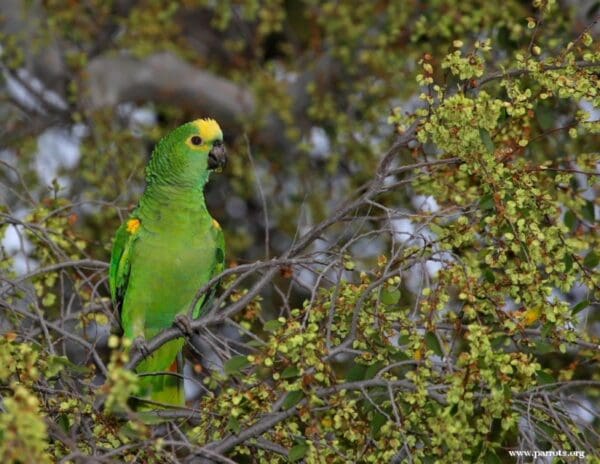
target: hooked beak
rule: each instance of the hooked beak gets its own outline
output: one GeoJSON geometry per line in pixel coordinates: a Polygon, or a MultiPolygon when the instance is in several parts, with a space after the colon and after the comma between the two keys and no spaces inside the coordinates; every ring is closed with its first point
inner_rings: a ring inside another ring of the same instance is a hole
{"type": "Polygon", "coordinates": [[[208,168],[212,170],[222,168],[226,165],[227,159],[227,155],[225,147],[222,141],[214,141],[213,146],[208,155],[208,168]]]}

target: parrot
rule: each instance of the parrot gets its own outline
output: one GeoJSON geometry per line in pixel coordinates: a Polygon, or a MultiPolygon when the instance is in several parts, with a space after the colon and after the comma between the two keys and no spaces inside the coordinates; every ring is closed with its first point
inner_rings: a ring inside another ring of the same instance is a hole
{"type": "MultiPolygon", "coordinates": [[[[224,235],[219,223],[208,213],[203,190],[212,171],[224,169],[227,159],[222,130],[216,120],[205,118],[188,122],[175,129],[157,143],[146,168],[146,186],[137,206],[117,230],[113,243],[109,271],[109,284],[112,302],[119,310],[123,336],[131,341],[132,346],[138,343],[145,347],[145,342],[172,325],[179,318],[187,315],[199,289],[224,269],[225,251],[224,235]]],[[[157,408],[186,406],[183,385],[183,339],[179,338],[168,342],[146,357],[136,368],[139,379],[139,397],[150,400],[147,404],[157,408]]],[[[193,318],[197,318],[207,300],[204,294],[191,312],[193,318]]]]}

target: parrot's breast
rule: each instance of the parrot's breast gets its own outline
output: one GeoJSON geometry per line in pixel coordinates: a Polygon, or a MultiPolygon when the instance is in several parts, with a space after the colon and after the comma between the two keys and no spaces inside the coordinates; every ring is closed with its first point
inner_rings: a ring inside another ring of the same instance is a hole
{"type": "MultiPolygon", "coordinates": [[[[171,325],[178,314],[183,314],[189,311],[199,289],[211,279],[215,267],[217,243],[212,224],[212,219],[207,213],[202,217],[176,218],[178,222],[174,223],[174,218],[164,215],[156,223],[145,226],[143,220],[139,238],[136,241],[131,262],[131,273],[128,289],[123,307],[123,316],[127,317],[127,312],[134,320],[136,311],[144,312],[138,324],[132,321],[136,331],[143,330],[145,338],[149,338],[159,331],[171,325]]],[[[134,338],[140,334],[131,334],[134,338]]]]}

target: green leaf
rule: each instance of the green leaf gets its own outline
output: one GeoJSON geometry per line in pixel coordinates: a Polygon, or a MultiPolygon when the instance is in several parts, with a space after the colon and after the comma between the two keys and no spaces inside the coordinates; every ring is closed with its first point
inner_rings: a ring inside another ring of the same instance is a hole
{"type": "Polygon", "coordinates": [[[275,332],[281,328],[282,324],[279,320],[275,319],[267,321],[264,325],[263,328],[265,331],[274,333],[275,332]]]}
{"type": "Polygon", "coordinates": [[[488,449],[484,457],[484,463],[487,464],[502,464],[501,460],[495,452],[494,450],[488,449]]]}
{"type": "Polygon", "coordinates": [[[286,368],[285,368],[281,374],[281,378],[286,379],[296,377],[300,375],[300,370],[298,367],[294,366],[290,366],[286,368]]]}
{"type": "Polygon", "coordinates": [[[86,374],[90,372],[89,368],[75,364],[63,356],[52,356],[48,363],[48,369],[46,375],[48,378],[55,377],[58,373],[64,369],[77,373],[82,374],[86,374]]]}
{"type": "Polygon", "coordinates": [[[588,300],[583,300],[578,303],[572,308],[571,313],[574,315],[582,311],[590,305],[588,304],[590,304],[588,300]]]}
{"type": "Polygon", "coordinates": [[[491,345],[493,349],[498,350],[505,346],[507,340],[510,340],[510,338],[504,335],[502,335],[493,339],[492,338],[491,345]]]}
{"type": "Polygon", "coordinates": [[[364,379],[366,380],[374,378],[377,373],[383,368],[384,364],[382,362],[378,362],[370,366],[369,365],[364,374],[364,379]]]}
{"type": "Polygon", "coordinates": [[[547,322],[542,326],[541,333],[542,337],[546,338],[547,337],[551,334],[554,328],[554,324],[547,322]]]}
{"type": "Polygon", "coordinates": [[[400,290],[396,288],[392,289],[387,289],[386,287],[381,293],[381,302],[387,305],[392,305],[398,303],[400,299],[401,295],[401,294],[400,290]]]}
{"type": "Polygon", "coordinates": [[[398,346],[402,346],[407,345],[410,341],[410,337],[407,335],[401,335],[398,337],[397,344],[398,346]]]}
{"type": "Polygon", "coordinates": [[[393,360],[393,361],[397,362],[404,361],[411,359],[404,351],[398,350],[394,350],[390,355],[393,360]]]}
{"type": "Polygon", "coordinates": [[[233,432],[233,433],[238,434],[241,430],[241,426],[238,420],[232,416],[230,416],[227,426],[227,428],[233,432]]]}
{"type": "Polygon", "coordinates": [[[538,340],[535,344],[535,349],[536,353],[541,354],[541,355],[550,353],[555,351],[555,348],[550,344],[544,341],[540,340],[538,340]]]}
{"type": "Polygon", "coordinates": [[[565,265],[565,272],[570,272],[573,266],[573,259],[571,254],[570,253],[566,253],[564,257],[563,262],[565,265]]]}
{"type": "Polygon", "coordinates": [[[473,463],[480,462],[480,457],[483,447],[484,442],[482,441],[478,441],[471,453],[471,458],[470,462],[473,463]]]}
{"type": "Polygon", "coordinates": [[[485,211],[494,209],[495,205],[493,197],[493,194],[490,193],[485,195],[480,199],[479,206],[482,211],[485,211]]]}
{"type": "Polygon", "coordinates": [[[591,201],[587,201],[582,210],[582,214],[584,218],[591,222],[595,222],[595,207],[593,202],[591,201]]]}
{"type": "Polygon", "coordinates": [[[303,458],[307,453],[309,449],[308,445],[304,443],[305,444],[298,444],[294,446],[289,450],[288,455],[288,459],[290,462],[294,462],[299,460],[303,458]]]}
{"type": "Polygon", "coordinates": [[[555,116],[549,107],[545,106],[538,106],[536,113],[536,117],[541,129],[545,131],[554,128],[556,119],[555,116]]]}
{"type": "Polygon", "coordinates": [[[489,133],[486,129],[480,128],[479,130],[479,134],[482,142],[489,153],[494,153],[495,147],[491,137],[489,133]]]}
{"type": "Polygon", "coordinates": [[[379,434],[381,427],[387,422],[387,418],[382,414],[376,411],[373,413],[373,417],[370,424],[371,434],[373,437],[377,437],[379,434]]]}
{"type": "Polygon", "coordinates": [[[238,355],[240,356],[235,356],[228,360],[224,365],[224,371],[228,374],[232,375],[233,374],[239,373],[241,369],[251,364],[250,363],[245,355],[238,355]]]}
{"type": "Polygon", "coordinates": [[[70,423],[68,416],[66,414],[62,414],[58,416],[57,424],[62,428],[64,432],[68,432],[71,430],[70,423]]]}
{"type": "Polygon", "coordinates": [[[503,48],[509,48],[512,46],[514,46],[514,42],[510,40],[510,33],[509,29],[505,26],[502,26],[498,28],[497,33],[497,41],[499,45],[503,48]]]}
{"type": "Polygon", "coordinates": [[[366,366],[361,364],[354,364],[347,372],[346,377],[346,381],[351,382],[363,380],[365,377],[366,366]]]}
{"type": "Polygon", "coordinates": [[[297,404],[303,399],[304,395],[303,391],[301,390],[293,390],[295,391],[290,391],[286,396],[284,400],[282,405],[282,409],[286,410],[289,409],[297,404]]]}
{"type": "Polygon", "coordinates": [[[254,340],[254,339],[247,342],[246,345],[250,347],[257,348],[263,347],[265,344],[266,343],[260,340],[254,340]]]}
{"type": "Polygon", "coordinates": [[[446,234],[446,229],[432,222],[429,226],[430,231],[440,238],[444,237],[446,234]]]}
{"type": "Polygon", "coordinates": [[[564,220],[563,218],[564,223],[569,230],[573,230],[577,222],[577,218],[575,214],[572,210],[567,210],[567,211],[564,216],[564,220]]]}
{"type": "Polygon", "coordinates": [[[495,283],[495,277],[494,273],[490,268],[486,268],[483,272],[483,276],[485,281],[491,284],[495,283]]]}
{"type": "Polygon", "coordinates": [[[549,374],[544,371],[540,370],[541,371],[537,371],[537,383],[540,385],[545,385],[549,384],[556,383],[556,379],[550,374],[549,374]]]}
{"type": "Polygon", "coordinates": [[[437,337],[434,332],[427,332],[425,335],[425,341],[428,348],[434,351],[435,354],[441,357],[445,356],[444,355],[441,346],[437,337]]]}
{"type": "Polygon", "coordinates": [[[596,267],[600,262],[600,258],[594,251],[590,251],[586,256],[584,259],[583,264],[586,267],[591,269],[596,267]]]}

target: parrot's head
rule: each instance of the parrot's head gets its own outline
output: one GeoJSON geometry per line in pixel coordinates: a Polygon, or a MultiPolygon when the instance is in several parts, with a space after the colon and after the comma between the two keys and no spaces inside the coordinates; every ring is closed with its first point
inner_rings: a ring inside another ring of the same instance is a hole
{"type": "Polygon", "coordinates": [[[175,183],[179,181],[183,182],[202,183],[208,179],[208,172],[222,168],[226,165],[227,156],[223,140],[223,134],[221,128],[215,120],[206,118],[189,122],[177,128],[164,137],[158,144],[153,153],[148,169],[148,180],[153,181],[167,180],[175,183]]]}
{"type": "Polygon", "coordinates": [[[226,151],[223,142],[223,134],[221,128],[215,120],[206,118],[208,119],[199,119],[191,122],[183,126],[187,129],[185,143],[187,147],[187,155],[194,160],[199,159],[206,160],[206,169],[213,170],[223,168],[227,161],[226,151]]]}

